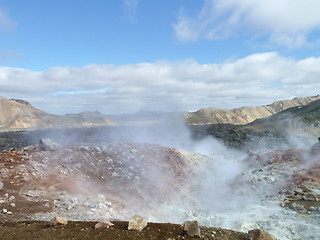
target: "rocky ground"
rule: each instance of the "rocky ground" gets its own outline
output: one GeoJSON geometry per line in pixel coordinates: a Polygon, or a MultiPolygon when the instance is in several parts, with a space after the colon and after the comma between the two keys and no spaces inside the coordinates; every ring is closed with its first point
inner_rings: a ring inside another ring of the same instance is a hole
{"type": "MultiPolygon", "coordinates": [[[[61,144],[77,144],[86,143],[97,144],[102,143],[135,141],[134,135],[139,135],[140,132],[157,132],[159,128],[158,126],[141,127],[142,126],[112,126],[110,127],[98,127],[76,128],[62,128],[46,129],[31,131],[18,131],[0,132],[0,150],[3,150],[11,148],[19,148],[37,144],[40,138],[49,138],[61,144]]],[[[191,125],[187,127],[184,130],[190,131],[193,139],[198,140],[211,136],[218,139],[226,145],[233,148],[246,150],[255,149],[258,143],[263,141],[263,143],[266,147],[273,148],[280,142],[283,143],[288,143],[288,140],[284,134],[279,133],[263,132],[264,131],[257,132],[250,130],[240,128],[242,127],[229,124],[213,124],[211,125],[191,125]]],[[[170,134],[167,129],[162,129],[166,134],[170,134]]]]}
{"type": "MultiPolygon", "coordinates": [[[[162,127],[154,126],[145,127],[137,126],[111,126],[107,127],[68,128],[62,128],[46,129],[31,131],[18,131],[0,132],[0,151],[11,148],[19,148],[37,144],[40,138],[49,138],[61,144],[79,144],[84,143],[97,144],[115,142],[133,142],[137,140],[134,136],[139,136],[139,133],[142,132],[147,134],[155,132],[160,135],[159,130],[162,127]]],[[[209,136],[213,137],[217,139],[227,146],[235,149],[250,150],[255,149],[260,146],[271,149],[277,148],[279,144],[285,144],[289,147],[290,143],[286,133],[262,131],[257,132],[243,127],[229,124],[213,124],[211,125],[191,125],[186,127],[183,131],[190,131],[191,136],[194,140],[198,140],[206,138],[209,136]]],[[[162,131],[169,136],[173,129],[165,129],[162,131]]],[[[175,136],[171,136],[168,138],[172,138],[175,136]]],[[[181,133],[174,133],[178,135],[181,133]]]]}
{"type": "MultiPolygon", "coordinates": [[[[62,225],[54,226],[52,223],[35,221],[28,222],[13,222],[1,223],[0,226],[1,239],[5,240],[20,239],[91,239],[105,239],[114,240],[137,239],[144,239],[148,240],[155,239],[171,240],[176,239],[176,240],[183,239],[199,239],[199,237],[194,237],[188,236],[181,231],[181,226],[177,224],[159,223],[148,223],[147,227],[142,231],[128,230],[128,222],[113,221],[114,225],[107,229],[95,229],[94,227],[97,222],[70,222],[66,225],[62,225]]],[[[218,228],[201,227],[201,232],[202,234],[201,239],[211,239],[228,240],[232,239],[239,240],[243,240],[247,239],[247,234],[230,230],[226,230],[218,228]]]]}
{"type": "Polygon", "coordinates": [[[35,239],[60,237],[70,239],[89,239],[107,236],[112,239],[193,239],[181,231],[180,224],[188,220],[197,220],[201,225],[210,227],[201,227],[202,239],[248,239],[248,231],[257,228],[266,230],[280,239],[319,239],[320,233],[318,227],[320,223],[320,151],[317,145],[310,149],[289,149],[261,152],[250,152],[236,161],[241,165],[235,168],[236,162],[229,162],[230,155],[221,160],[214,156],[207,156],[153,144],[133,143],[111,143],[99,145],[81,144],[62,146],[45,139],[41,144],[17,149],[11,148],[0,153],[0,217],[2,221],[0,231],[6,239],[21,239],[21,234],[25,233],[27,238],[35,239]],[[150,224],[141,232],[127,231],[127,223],[119,220],[128,220],[135,214],[142,215],[150,224]],[[110,219],[115,225],[109,229],[99,230],[94,229],[95,222],[110,219]],[[71,222],[64,226],[52,226],[49,222],[57,216],[65,217],[71,222]],[[149,222],[170,222],[178,224],[158,224],[149,222]],[[239,231],[223,230],[218,227],[233,229],[239,231]]]}

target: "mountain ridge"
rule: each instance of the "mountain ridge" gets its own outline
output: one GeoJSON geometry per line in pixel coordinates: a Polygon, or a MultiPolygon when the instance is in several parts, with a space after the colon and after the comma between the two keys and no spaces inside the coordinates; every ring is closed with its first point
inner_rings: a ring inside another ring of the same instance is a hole
{"type": "Polygon", "coordinates": [[[257,119],[261,119],[269,117],[275,114],[290,108],[294,107],[303,106],[308,104],[316,100],[320,99],[320,95],[303,98],[296,97],[290,100],[283,100],[277,101],[271,104],[267,105],[253,107],[243,106],[245,107],[236,108],[231,110],[215,108],[204,108],[194,112],[184,114],[186,120],[189,125],[197,125],[220,124],[225,124],[244,125],[252,122],[257,119]]]}
{"type": "Polygon", "coordinates": [[[260,131],[281,132],[286,132],[297,131],[297,129],[301,132],[317,135],[320,134],[319,125],[320,127],[320,99],[312,102],[306,105],[293,107],[280,112],[263,119],[258,119],[244,126],[244,128],[256,131],[260,131]]]}
{"type": "Polygon", "coordinates": [[[0,130],[36,129],[40,128],[63,127],[74,127],[97,126],[103,126],[116,125],[109,117],[98,112],[84,112],[76,114],[57,115],[51,114],[41,110],[34,107],[28,102],[24,100],[18,99],[7,99],[3,97],[0,97],[0,130]]]}
{"type": "MultiPolygon", "coordinates": [[[[77,127],[100,126],[127,125],[137,124],[137,122],[143,124],[156,124],[162,121],[167,121],[173,117],[177,117],[177,113],[163,113],[151,112],[147,114],[141,114],[125,115],[124,121],[120,121],[122,117],[112,117],[104,115],[98,112],[84,112],[76,114],[56,115],[48,113],[34,107],[27,101],[19,99],[7,99],[0,96],[0,131],[10,130],[31,129],[61,127],[77,127]]],[[[315,101],[320,100],[320,95],[303,98],[294,98],[290,100],[280,100],[268,105],[252,107],[242,107],[230,110],[215,108],[204,108],[192,113],[181,113],[189,125],[230,124],[244,126],[249,124],[248,128],[256,128],[249,125],[259,119],[269,118],[274,115],[292,108],[305,106],[315,101]]]]}

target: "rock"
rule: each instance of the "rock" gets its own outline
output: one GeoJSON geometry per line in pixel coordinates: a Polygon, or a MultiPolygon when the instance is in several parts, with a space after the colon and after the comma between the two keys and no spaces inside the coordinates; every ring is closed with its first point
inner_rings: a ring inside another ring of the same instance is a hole
{"type": "Polygon", "coordinates": [[[250,230],[248,233],[248,235],[247,240],[276,240],[276,238],[262,229],[253,229],[255,230],[250,230]]]}
{"type": "Polygon", "coordinates": [[[24,194],[28,197],[39,197],[40,195],[39,191],[31,190],[28,191],[24,194]]]}
{"type": "MultiPolygon", "coordinates": [[[[35,146],[31,145],[27,146],[22,149],[25,151],[29,151],[35,149],[35,146]]],[[[27,154],[26,152],[25,154],[27,154]]]]}
{"type": "Polygon", "coordinates": [[[66,210],[69,211],[75,206],[71,203],[68,203],[66,207],[66,210]]]}
{"type": "Polygon", "coordinates": [[[102,194],[98,194],[98,196],[97,196],[99,201],[102,202],[104,202],[106,199],[104,195],[102,194]]]}
{"type": "Polygon", "coordinates": [[[4,186],[3,182],[1,180],[0,182],[0,190],[2,190],[4,186]]]}
{"type": "Polygon", "coordinates": [[[198,221],[187,221],[182,224],[182,228],[183,232],[184,232],[188,235],[187,236],[197,237],[201,238],[200,227],[199,229],[198,221]]]}
{"type": "Polygon", "coordinates": [[[317,207],[314,206],[310,206],[307,210],[312,212],[313,211],[317,211],[317,207]]]}
{"type": "Polygon", "coordinates": [[[59,145],[51,140],[51,139],[46,138],[44,139],[40,139],[38,145],[38,149],[41,151],[56,151],[58,149],[59,145]]]}
{"type": "Polygon", "coordinates": [[[3,208],[1,212],[4,214],[5,214],[9,211],[8,210],[4,208],[4,210],[3,208]]]}
{"type": "Polygon", "coordinates": [[[63,217],[56,217],[54,223],[54,225],[66,225],[67,223],[67,219],[63,217]]]}
{"type": "Polygon", "coordinates": [[[289,207],[289,208],[294,210],[301,211],[305,210],[304,206],[296,203],[292,203],[289,207]]]}
{"type": "Polygon", "coordinates": [[[114,226],[114,224],[109,221],[103,220],[99,222],[95,225],[95,229],[105,228],[109,228],[110,226],[114,226]]]}
{"type": "Polygon", "coordinates": [[[142,231],[147,225],[147,221],[141,217],[137,215],[135,215],[130,219],[128,227],[128,230],[135,230],[142,231]]]}
{"type": "Polygon", "coordinates": [[[307,209],[303,208],[304,209],[299,209],[298,212],[304,214],[308,213],[307,209]]]}

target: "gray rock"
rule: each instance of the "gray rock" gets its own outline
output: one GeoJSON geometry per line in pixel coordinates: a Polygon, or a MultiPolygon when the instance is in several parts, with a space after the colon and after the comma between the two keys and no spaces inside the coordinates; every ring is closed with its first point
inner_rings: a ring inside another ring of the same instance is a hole
{"type": "Polygon", "coordinates": [[[197,237],[201,238],[201,234],[200,229],[198,223],[198,221],[187,221],[182,224],[182,228],[183,232],[184,232],[188,235],[187,236],[197,237]]]}
{"type": "Polygon", "coordinates": [[[1,180],[0,182],[0,190],[2,190],[4,186],[3,182],[1,180]]]}
{"type": "Polygon", "coordinates": [[[147,225],[147,221],[141,217],[137,215],[135,215],[130,219],[128,227],[128,230],[135,230],[142,231],[147,225]]]}
{"type": "Polygon", "coordinates": [[[304,209],[299,209],[298,212],[304,214],[308,213],[307,209],[303,208],[304,209]]]}
{"type": "Polygon", "coordinates": [[[59,145],[51,140],[51,139],[46,138],[44,139],[40,139],[38,145],[38,149],[41,151],[56,151],[58,149],[59,145]]]}
{"type": "Polygon", "coordinates": [[[67,203],[66,210],[69,211],[75,206],[71,203],[69,203],[68,205],[67,203]]]}
{"type": "Polygon", "coordinates": [[[292,203],[289,208],[294,210],[303,211],[305,209],[304,206],[296,203],[292,203]]]}
{"type": "Polygon", "coordinates": [[[313,211],[317,211],[317,207],[314,206],[310,206],[307,210],[312,212],[313,211]]]}
{"type": "MultiPolygon", "coordinates": [[[[31,145],[29,146],[27,146],[22,149],[25,151],[29,151],[35,149],[35,146],[31,145]]],[[[26,154],[27,154],[27,153],[26,152],[26,154]]]]}

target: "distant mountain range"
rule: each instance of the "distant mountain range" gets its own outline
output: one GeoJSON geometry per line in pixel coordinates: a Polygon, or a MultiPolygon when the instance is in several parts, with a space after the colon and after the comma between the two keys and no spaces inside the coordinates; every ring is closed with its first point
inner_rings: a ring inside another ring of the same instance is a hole
{"type": "Polygon", "coordinates": [[[239,125],[239,127],[249,129],[256,131],[273,130],[279,129],[279,131],[285,129],[287,130],[296,128],[305,129],[302,125],[306,125],[308,129],[313,128],[318,128],[320,124],[320,95],[303,98],[294,98],[291,100],[283,100],[275,102],[269,105],[254,107],[243,107],[231,110],[212,108],[205,108],[192,113],[146,112],[141,112],[134,114],[107,116],[97,112],[85,112],[77,114],[56,115],[47,113],[34,107],[29,103],[23,100],[17,99],[7,99],[0,96],[0,130],[37,129],[42,128],[65,127],[69,128],[76,127],[126,125],[152,125],[164,122],[169,122],[176,118],[180,119],[184,116],[188,125],[197,125],[226,124],[239,125]]]}
{"type": "Polygon", "coordinates": [[[306,105],[316,100],[320,99],[320,95],[303,98],[294,98],[291,100],[283,100],[275,102],[269,105],[260,106],[254,107],[243,107],[230,110],[215,108],[206,108],[193,112],[184,114],[188,124],[193,125],[223,124],[245,125],[254,121],[257,119],[261,119],[266,118],[285,110],[293,107],[297,107],[306,105]]]}
{"type": "Polygon", "coordinates": [[[47,113],[34,107],[26,101],[18,99],[7,99],[0,96],[0,130],[32,129],[44,128],[59,127],[74,127],[93,126],[97,126],[116,125],[109,117],[98,112],[85,112],[77,114],[57,115],[47,113]]]}

